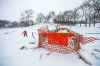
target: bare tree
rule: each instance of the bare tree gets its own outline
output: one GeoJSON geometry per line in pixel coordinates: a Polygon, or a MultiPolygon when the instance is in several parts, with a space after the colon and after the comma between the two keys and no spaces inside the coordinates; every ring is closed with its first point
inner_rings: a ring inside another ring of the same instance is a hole
{"type": "Polygon", "coordinates": [[[27,10],[25,10],[22,14],[21,12],[21,17],[20,21],[23,22],[28,26],[33,24],[33,10],[31,9],[27,10]]]}
{"type": "Polygon", "coordinates": [[[36,21],[38,23],[45,23],[45,16],[41,13],[40,12],[37,16],[36,21]]]}
{"type": "Polygon", "coordinates": [[[55,15],[55,13],[56,12],[53,11],[49,12],[49,13],[46,17],[46,22],[51,22],[52,21],[53,23],[53,19],[55,15]]]}

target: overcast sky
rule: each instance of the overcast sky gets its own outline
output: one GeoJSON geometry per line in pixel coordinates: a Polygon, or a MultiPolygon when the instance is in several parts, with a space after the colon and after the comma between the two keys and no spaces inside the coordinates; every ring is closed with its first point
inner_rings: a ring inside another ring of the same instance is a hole
{"type": "Polygon", "coordinates": [[[4,19],[13,21],[14,20],[19,20],[21,12],[24,12],[24,10],[31,9],[33,9],[35,14],[39,13],[40,12],[45,13],[43,14],[47,14],[49,11],[55,11],[56,12],[68,10],[75,8],[82,4],[82,2],[85,0],[0,0],[0,19],[4,19]]]}

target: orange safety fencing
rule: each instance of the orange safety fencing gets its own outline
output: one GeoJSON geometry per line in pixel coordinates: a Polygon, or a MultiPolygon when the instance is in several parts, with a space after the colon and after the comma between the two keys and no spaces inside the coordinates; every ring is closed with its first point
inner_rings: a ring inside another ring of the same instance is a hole
{"type": "Polygon", "coordinates": [[[80,44],[79,40],[75,37],[75,34],[70,32],[69,33],[65,33],[51,32],[42,32],[40,33],[39,34],[39,43],[38,47],[40,48],[44,48],[52,52],[64,53],[64,54],[66,53],[70,53],[78,51],[80,48],[80,44]],[[76,41],[72,43],[71,44],[71,40],[76,41]]]}

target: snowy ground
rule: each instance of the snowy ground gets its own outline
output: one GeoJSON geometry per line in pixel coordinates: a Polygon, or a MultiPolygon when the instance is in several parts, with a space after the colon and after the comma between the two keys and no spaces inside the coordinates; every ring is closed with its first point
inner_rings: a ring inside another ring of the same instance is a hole
{"type": "MultiPolygon", "coordinates": [[[[36,36],[37,32],[36,34],[36,28],[40,27],[38,26],[33,26],[31,27],[25,28],[21,28],[5,29],[0,29],[0,66],[89,66],[89,65],[85,63],[85,62],[80,59],[79,58],[77,54],[65,54],[67,55],[62,54],[52,53],[51,55],[47,56],[44,54],[48,51],[46,51],[42,49],[35,50],[31,49],[27,49],[21,50],[20,49],[21,46],[26,45],[26,47],[31,42],[36,42],[34,41],[38,42],[39,41],[35,40],[34,39],[31,35],[32,31],[35,35],[34,38],[35,37],[39,37],[37,36],[36,36]],[[22,35],[22,31],[25,30],[29,31],[28,32],[28,36],[29,34],[28,38],[24,38],[22,35]],[[43,54],[43,56],[41,60],[40,55],[43,54]]],[[[93,50],[95,49],[99,49],[100,51],[100,40],[98,40],[94,43],[90,43],[86,45],[82,46],[82,49],[84,50],[80,50],[80,52],[88,61],[92,63],[92,65],[90,66],[100,66],[100,52],[97,52],[93,50]]],[[[79,33],[87,36],[91,36],[95,37],[100,38],[100,34],[86,34],[91,32],[94,33],[100,33],[100,29],[99,27],[98,29],[99,25],[97,27],[93,27],[89,28],[90,27],[83,27],[85,26],[81,27],[77,26],[71,27],[71,29],[79,33]]],[[[36,46],[37,42],[35,45],[31,45],[27,48],[31,48],[31,46],[36,46]]]]}

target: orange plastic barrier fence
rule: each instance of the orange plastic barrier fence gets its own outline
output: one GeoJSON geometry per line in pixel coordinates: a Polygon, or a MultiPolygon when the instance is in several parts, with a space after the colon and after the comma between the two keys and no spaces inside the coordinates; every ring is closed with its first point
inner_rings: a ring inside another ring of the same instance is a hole
{"type": "Polygon", "coordinates": [[[39,34],[39,46],[38,47],[44,48],[48,50],[53,52],[64,53],[69,53],[77,51],[80,49],[80,45],[78,40],[77,39],[77,37],[76,39],[74,33],[68,32],[70,33],[65,33],[51,32],[42,32],[40,33],[39,34]],[[76,42],[73,43],[73,44],[69,41],[71,40],[75,40],[76,42]],[[75,38],[72,38],[73,37],[75,38]]]}

